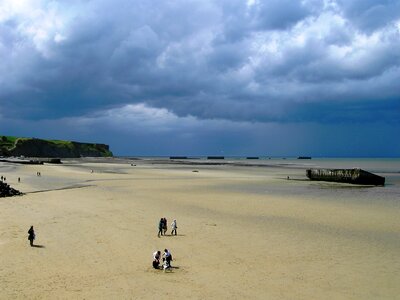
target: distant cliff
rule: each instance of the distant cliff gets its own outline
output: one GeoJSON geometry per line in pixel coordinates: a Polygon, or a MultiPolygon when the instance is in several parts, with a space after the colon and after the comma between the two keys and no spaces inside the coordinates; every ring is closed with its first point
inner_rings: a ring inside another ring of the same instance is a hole
{"type": "Polygon", "coordinates": [[[6,136],[0,136],[0,155],[5,156],[15,156],[38,157],[53,157],[66,158],[89,157],[109,157],[113,155],[109,148],[109,146],[104,144],[84,143],[71,141],[53,140],[47,140],[32,138],[22,138],[6,136]]]}

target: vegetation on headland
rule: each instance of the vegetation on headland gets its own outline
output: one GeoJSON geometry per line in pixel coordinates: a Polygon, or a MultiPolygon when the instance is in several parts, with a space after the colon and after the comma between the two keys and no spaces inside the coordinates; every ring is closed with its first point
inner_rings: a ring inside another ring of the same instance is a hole
{"type": "Polygon", "coordinates": [[[87,157],[109,157],[113,156],[112,152],[109,150],[109,146],[104,144],[90,143],[82,143],[73,141],[57,140],[48,140],[33,138],[29,138],[10,136],[0,136],[0,156],[15,156],[38,157],[57,157],[64,158],[87,157]]]}

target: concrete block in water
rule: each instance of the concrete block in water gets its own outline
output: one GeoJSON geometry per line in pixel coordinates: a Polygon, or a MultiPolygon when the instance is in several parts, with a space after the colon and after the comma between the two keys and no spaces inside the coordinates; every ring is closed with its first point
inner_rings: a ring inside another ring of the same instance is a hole
{"type": "Polygon", "coordinates": [[[306,169],[306,175],[309,179],[314,180],[325,181],[346,183],[368,185],[385,185],[385,177],[379,176],[364,170],[360,169],[306,169]]]}

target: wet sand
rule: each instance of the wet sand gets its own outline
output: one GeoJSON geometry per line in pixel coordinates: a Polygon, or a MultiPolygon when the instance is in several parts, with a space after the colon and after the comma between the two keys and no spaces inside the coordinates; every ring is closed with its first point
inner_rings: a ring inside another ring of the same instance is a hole
{"type": "Polygon", "coordinates": [[[304,170],[296,167],[258,167],[223,165],[177,165],[147,161],[120,161],[111,159],[102,161],[71,161],[61,165],[47,165],[39,166],[0,164],[0,172],[13,187],[27,193],[23,197],[0,198],[0,299],[168,299],[396,299],[400,292],[400,224],[398,199],[374,201],[367,196],[375,190],[361,189],[342,192],[337,185],[312,183],[305,180],[304,170]],[[174,258],[172,273],[167,273],[152,269],[152,252],[169,248],[174,258]],[[171,220],[177,218],[178,236],[157,237],[158,221],[163,215],[168,219],[169,233],[171,220]],[[27,231],[31,225],[35,227],[38,247],[31,248],[27,239],[27,231]],[[41,171],[42,177],[36,177],[36,171],[41,171]],[[296,180],[286,180],[287,175],[296,180]]]}

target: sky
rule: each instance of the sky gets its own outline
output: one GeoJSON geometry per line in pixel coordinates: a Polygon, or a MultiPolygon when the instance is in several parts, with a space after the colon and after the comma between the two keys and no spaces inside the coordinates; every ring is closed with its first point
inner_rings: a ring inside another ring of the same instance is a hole
{"type": "Polygon", "coordinates": [[[67,0],[63,1],[29,0],[0,0],[0,135],[61,139],[109,144],[115,155],[127,156],[212,155],[238,156],[396,157],[400,156],[400,0],[196,0],[67,0]]]}

